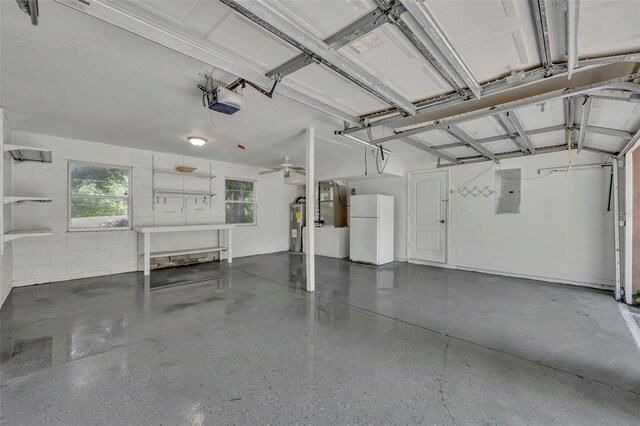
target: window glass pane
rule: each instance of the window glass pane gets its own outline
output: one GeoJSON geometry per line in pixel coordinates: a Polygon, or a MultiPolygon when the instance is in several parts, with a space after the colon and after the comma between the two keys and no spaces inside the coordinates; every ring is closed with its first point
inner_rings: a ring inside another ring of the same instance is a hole
{"type": "Polygon", "coordinates": [[[71,215],[71,228],[79,229],[88,228],[129,228],[129,204],[127,200],[100,199],[76,198],[72,198],[70,211],[71,215]]]}
{"type": "Polygon", "coordinates": [[[250,224],[254,223],[255,215],[255,203],[226,203],[225,211],[225,215],[226,223],[234,224],[250,224]]]}
{"type": "Polygon", "coordinates": [[[225,195],[225,199],[228,201],[242,201],[251,202],[255,201],[254,186],[254,181],[230,180],[226,180],[225,183],[226,188],[225,195]]]}
{"type": "Polygon", "coordinates": [[[127,169],[88,164],[76,163],[71,163],[71,195],[99,196],[118,196],[129,197],[129,170],[127,169]]]}
{"type": "Polygon", "coordinates": [[[229,188],[226,192],[226,201],[241,201],[254,202],[254,193],[250,191],[240,190],[229,190],[229,188]]]}

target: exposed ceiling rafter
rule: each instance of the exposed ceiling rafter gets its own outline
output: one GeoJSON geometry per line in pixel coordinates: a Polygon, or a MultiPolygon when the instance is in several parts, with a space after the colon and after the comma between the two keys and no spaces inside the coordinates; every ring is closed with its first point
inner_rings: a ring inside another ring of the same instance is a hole
{"type": "Polygon", "coordinates": [[[640,140],[640,128],[632,137],[630,141],[625,145],[618,155],[618,159],[622,159],[640,140]]]}
{"type": "MultiPolygon", "coordinates": [[[[462,88],[434,55],[402,17],[400,16],[395,22],[395,24],[398,29],[413,46],[417,49],[427,62],[431,64],[439,75],[446,81],[448,85],[458,93],[462,93],[462,88]]],[[[385,0],[374,0],[378,7],[384,10],[388,10],[392,7],[389,1],[385,0]]],[[[394,7],[401,6],[405,12],[406,10],[402,4],[394,3],[394,7]]],[[[422,35],[425,39],[429,38],[423,30],[422,35]]]]}
{"type": "Polygon", "coordinates": [[[375,96],[388,103],[399,108],[409,115],[415,114],[415,106],[408,100],[399,94],[351,60],[337,52],[320,39],[302,29],[283,15],[264,0],[219,0],[247,18],[307,54],[313,55],[326,66],[375,96]]]}
{"type": "Polygon", "coordinates": [[[586,135],[587,131],[589,130],[588,125],[589,115],[590,115],[592,99],[588,96],[586,96],[582,108],[580,123],[580,127],[577,148],[578,154],[583,149],[586,135]]]}
{"type": "Polygon", "coordinates": [[[578,64],[579,57],[578,46],[579,27],[580,19],[580,0],[567,0],[567,13],[566,15],[567,21],[566,25],[567,29],[567,53],[568,75],[568,79],[571,79],[572,75],[578,64]]]}
{"type": "Polygon", "coordinates": [[[468,145],[468,146],[488,159],[497,160],[497,156],[490,151],[490,150],[478,143],[470,136],[460,128],[456,125],[450,125],[443,129],[448,133],[457,139],[468,145]]]}
{"type": "MultiPolygon", "coordinates": [[[[393,23],[405,10],[403,6],[400,5],[383,9],[378,7],[364,16],[327,38],[323,41],[332,49],[337,50],[360,38],[386,23],[393,23]]],[[[284,77],[307,66],[318,61],[315,56],[311,54],[303,53],[270,71],[265,75],[280,80],[284,77]]]]}
{"type": "Polygon", "coordinates": [[[575,75],[570,84],[565,76],[559,77],[551,77],[539,82],[505,92],[465,102],[459,102],[449,106],[422,111],[414,116],[399,118],[388,124],[397,134],[427,126],[437,121],[449,119],[453,116],[461,116],[481,110],[495,107],[499,105],[510,105],[528,99],[535,99],[534,104],[546,102],[546,95],[555,100],[554,93],[569,93],[572,89],[567,89],[567,87],[581,88],[596,84],[597,90],[608,90],[607,86],[597,86],[602,82],[622,82],[635,78],[636,63],[619,63],[583,71],[575,75]]]}
{"type": "MultiPolygon", "coordinates": [[[[373,142],[380,143],[410,135],[418,134],[431,130],[446,127],[451,124],[456,124],[478,118],[482,118],[492,115],[542,103],[590,93],[596,91],[610,89],[620,89],[640,93],[640,85],[627,82],[638,78],[640,74],[632,74],[624,77],[608,80],[602,82],[569,89],[553,90],[548,92],[514,100],[496,105],[489,101],[476,104],[479,108],[468,111],[463,111],[447,115],[442,111],[443,118],[430,118],[421,114],[413,118],[403,127],[397,127],[392,135],[381,138],[373,142]]],[[[553,85],[545,87],[553,89],[553,85]]]]}
{"type": "Polygon", "coordinates": [[[445,152],[435,150],[434,148],[425,142],[413,137],[408,137],[401,140],[411,146],[448,161],[453,164],[460,164],[460,161],[456,157],[445,152]]]}
{"type": "MultiPolygon", "coordinates": [[[[504,95],[522,90],[525,86],[529,86],[553,79],[560,79],[568,75],[566,62],[552,65],[547,68],[541,67],[532,70],[519,73],[515,76],[510,75],[482,85],[482,92],[484,97],[504,95]]],[[[460,97],[457,92],[424,100],[415,103],[418,115],[428,114],[442,109],[454,107],[461,104],[475,101],[475,99],[468,100],[460,97]]],[[[598,67],[607,66],[614,66],[614,64],[627,64],[640,61],[640,52],[634,52],[629,54],[604,56],[590,59],[581,59],[578,69],[585,72],[598,67]]],[[[368,114],[360,117],[368,128],[384,125],[391,125],[402,120],[403,116],[394,108],[368,114]]],[[[628,98],[620,98],[620,101],[635,102],[640,102],[640,95],[633,95],[628,98]]],[[[361,127],[353,126],[340,130],[345,133],[357,132],[361,127]]]]}
{"type": "Polygon", "coordinates": [[[469,89],[478,98],[482,98],[482,89],[479,83],[461,56],[455,49],[435,18],[423,3],[419,0],[399,0],[410,15],[418,24],[448,63],[458,75],[460,79],[466,83],[469,89]]]}
{"type": "Polygon", "coordinates": [[[517,133],[517,137],[521,141],[521,145],[532,154],[536,153],[535,147],[521,123],[517,116],[516,111],[511,111],[502,114],[505,119],[511,123],[517,133]]]}
{"type": "MultiPolygon", "coordinates": [[[[587,126],[588,132],[596,133],[608,136],[617,137],[627,140],[633,138],[633,133],[623,130],[599,127],[595,126],[587,126]]],[[[565,130],[567,126],[564,124],[540,128],[527,130],[527,134],[530,136],[565,130]]],[[[476,142],[481,144],[506,140],[511,138],[512,134],[508,133],[479,139],[476,139],[476,142]]],[[[452,143],[432,146],[432,148],[436,150],[465,146],[466,144],[458,142],[456,143],[452,143]]],[[[574,127],[579,130],[580,126],[574,127]]]]}
{"type": "MultiPolygon", "coordinates": [[[[504,153],[496,155],[497,160],[488,159],[483,156],[472,157],[468,157],[464,159],[460,159],[460,165],[464,165],[477,163],[489,161],[496,161],[505,160],[511,158],[521,157],[523,152],[517,151],[513,151],[515,152],[504,153]]],[[[561,145],[556,145],[545,147],[538,148],[538,153],[540,154],[556,152],[559,152],[567,150],[567,144],[563,144],[561,145]]],[[[457,164],[439,164],[437,167],[441,168],[444,167],[451,167],[457,164]]],[[[572,148],[576,148],[573,145],[572,148]]]]}
{"type": "MultiPolygon", "coordinates": [[[[503,115],[498,114],[493,117],[497,122],[500,126],[506,133],[505,137],[510,140],[515,147],[519,149],[523,152],[526,152],[526,147],[517,140],[516,136],[517,132],[503,115]]],[[[477,142],[482,143],[478,139],[477,142]]]]}
{"type": "Polygon", "coordinates": [[[532,0],[530,2],[534,20],[534,24],[536,31],[538,48],[542,63],[544,68],[548,68],[553,62],[549,32],[549,24],[546,9],[545,0],[532,0]]]}

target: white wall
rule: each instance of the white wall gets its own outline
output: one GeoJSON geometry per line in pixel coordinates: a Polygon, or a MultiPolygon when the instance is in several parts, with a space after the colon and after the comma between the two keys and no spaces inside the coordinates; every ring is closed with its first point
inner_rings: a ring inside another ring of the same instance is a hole
{"type": "MultiPolygon", "coordinates": [[[[0,107],[0,116],[2,116],[2,141],[0,144],[0,155],[3,155],[2,168],[0,171],[0,185],[3,189],[3,194],[10,194],[12,181],[12,167],[10,154],[5,154],[2,149],[2,145],[11,143],[11,127],[0,107]]],[[[0,256],[0,307],[4,302],[12,289],[12,273],[13,265],[12,242],[5,243],[0,240],[0,244],[4,244],[4,254],[0,256]]],[[[3,219],[0,225],[3,229],[7,233],[12,227],[12,209],[11,205],[3,205],[3,219]]]]}
{"type": "MultiPolygon", "coordinates": [[[[152,160],[156,168],[172,168],[178,165],[190,165],[208,173],[210,163],[216,176],[213,182],[213,192],[218,194],[213,200],[211,210],[189,214],[189,223],[224,223],[224,177],[231,177],[257,180],[257,226],[238,226],[234,233],[234,257],[288,250],[289,203],[302,193],[300,187],[283,184],[281,175],[258,176],[259,168],[141,150],[25,132],[13,132],[14,144],[53,148],[53,163],[47,164],[33,162],[15,163],[13,181],[15,194],[53,196],[53,202],[45,204],[24,203],[14,207],[14,228],[50,228],[54,231],[51,237],[18,240],[14,242],[13,264],[13,282],[15,286],[103,275],[137,270],[137,234],[132,231],[67,232],[68,172],[68,160],[75,160],[127,166],[133,167],[133,226],[183,224],[185,215],[178,209],[173,213],[161,213],[172,209],[157,205],[154,213],[152,191],[152,160]]],[[[152,250],[172,248],[216,245],[218,232],[168,234],[155,239],[152,250]]],[[[198,179],[177,177],[173,178],[162,177],[165,181],[156,183],[156,187],[165,186],[199,189],[198,179]]]]}
{"type": "MultiPolygon", "coordinates": [[[[449,247],[448,264],[454,267],[576,284],[613,286],[614,275],[612,218],[606,211],[609,183],[609,170],[574,171],[570,176],[555,174],[539,179],[522,181],[522,195],[521,214],[495,215],[495,197],[484,198],[464,197],[456,193],[450,194],[449,211],[449,247]]],[[[380,193],[396,196],[395,257],[401,259],[407,258],[407,182],[405,177],[352,183],[358,194],[380,193]]],[[[523,179],[537,178],[539,168],[567,165],[567,153],[554,153],[504,160],[468,185],[495,188],[495,170],[499,167],[504,169],[521,168],[523,179]]],[[[449,168],[449,188],[454,190],[490,167],[490,162],[449,168]]],[[[405,161],[405,172],[434,169],[436,162],[431,155],[405,161]]],[[[585,152],[576,157],[574,151],[574,165],[604,162],[606,156],[585,152]]]]}

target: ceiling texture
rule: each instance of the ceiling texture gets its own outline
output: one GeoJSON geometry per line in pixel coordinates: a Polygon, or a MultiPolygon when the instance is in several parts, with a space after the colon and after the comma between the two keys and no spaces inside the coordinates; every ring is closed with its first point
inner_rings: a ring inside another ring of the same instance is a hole
{"type": "Polygon", "coordinates": [[[383,146],[398,155],[414,155],[420,150],[436,156],[443,166],[568,150],[588,150],[621,156],[640,136],[640,1],[516,0],[440,1],[396,0],[189,0],[173,1],[151,0],[119,1],[40,0],[40,24],[34,28],[13,2],[2,2],[2,103],[14,128],[189,155],[199,153],[212,158],[267,167],[285,155],[302,162],[301,134],[306,126],[316,126],[322,148],[316,156],[322,161],[362,154],[362,146],[373,149],[383,146]],[[211,73],[221,85],[244,91],[243,110],[232,116],[212,114],[202,107],[196,85],[205,81],[200,73],[211,73]],[[202,134],[212,141],[199,152],[183,143],[188,134],[202,134]],[[241,80],[275,93],[272,99],[248,86],[241,90],[241,80]],[[239,143],[247,145],[246,153],[235,148],[239,143]]]}

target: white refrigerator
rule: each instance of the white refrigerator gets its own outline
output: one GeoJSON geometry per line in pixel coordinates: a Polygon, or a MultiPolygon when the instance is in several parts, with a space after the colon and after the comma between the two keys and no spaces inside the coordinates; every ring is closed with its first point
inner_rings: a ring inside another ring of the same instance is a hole
{"type": "Polygon", "coordinates": [[[376,194],[369,195],[355,195],[350,197],[350,259],[355,262],[377,265],[388,263],[394,261],[394,197],[376,194]]]}

